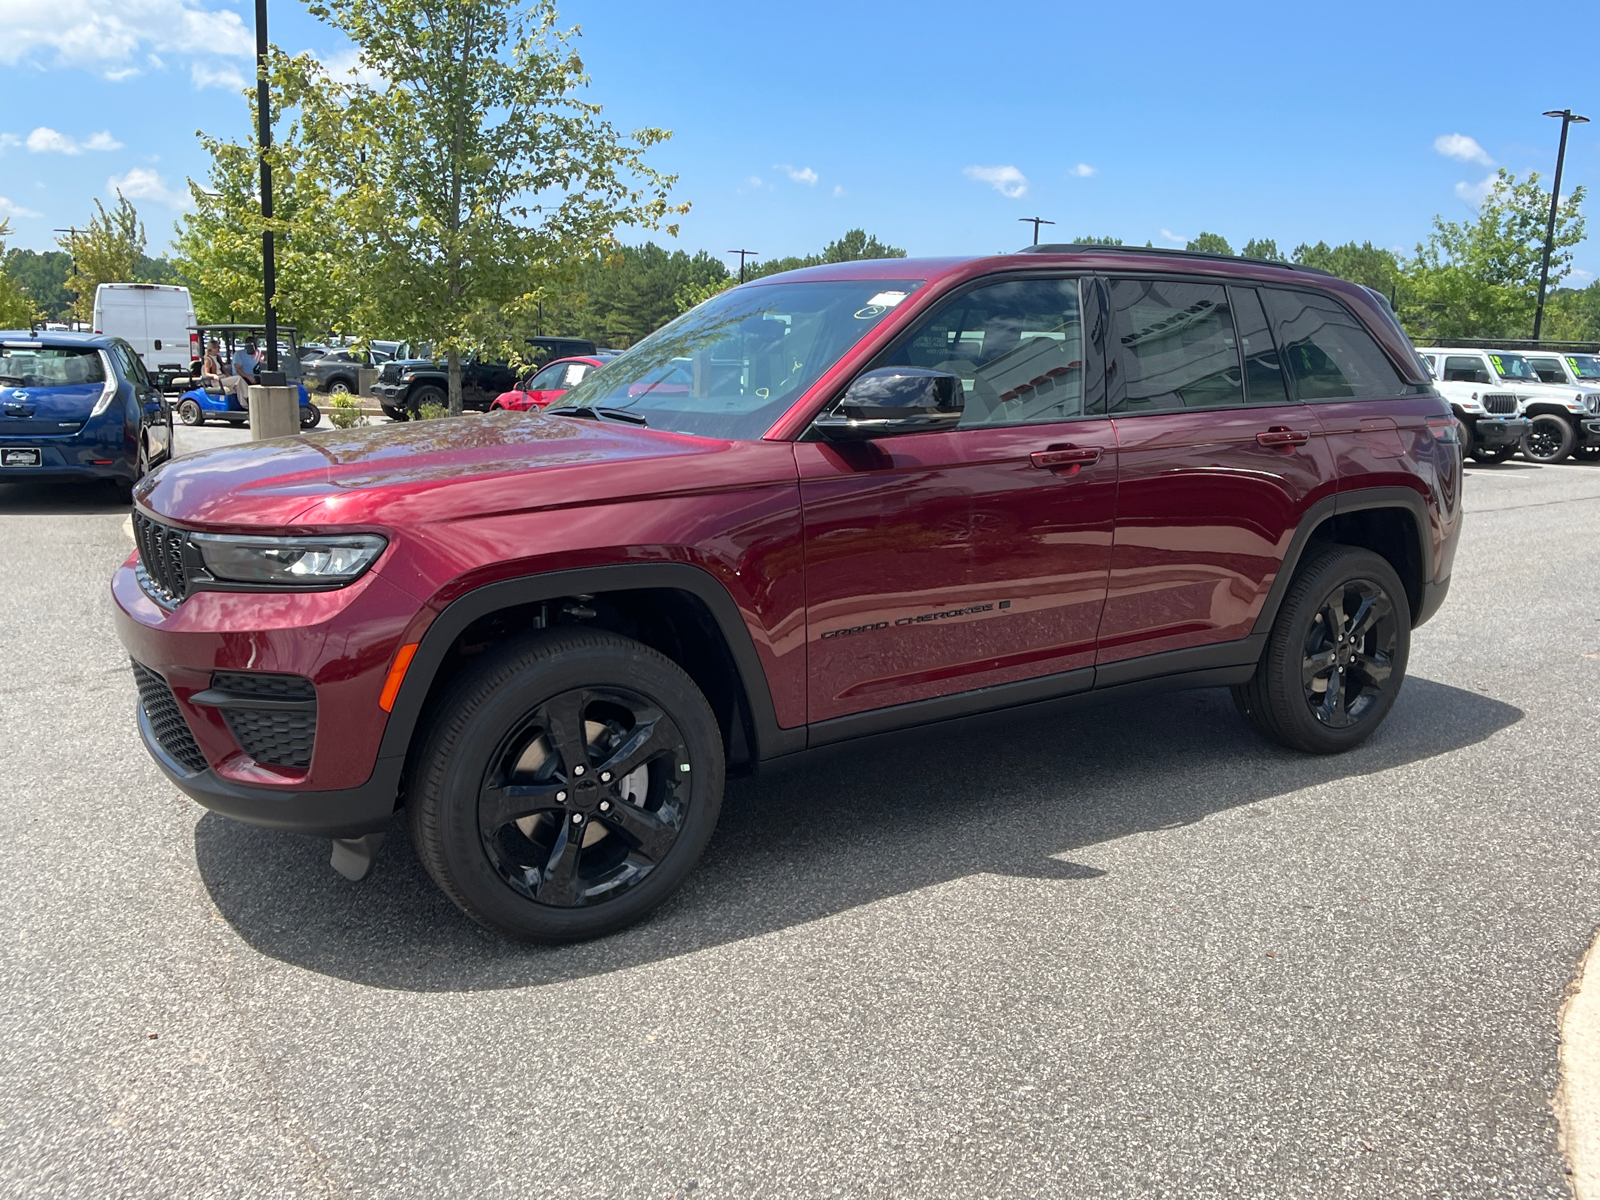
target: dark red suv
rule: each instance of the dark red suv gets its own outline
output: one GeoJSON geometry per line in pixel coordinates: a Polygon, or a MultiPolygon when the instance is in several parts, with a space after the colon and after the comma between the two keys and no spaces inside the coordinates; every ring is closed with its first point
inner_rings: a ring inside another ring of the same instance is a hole
{"type": "Polygon", "coordinates": [[[641,918],[682,883],[714,830],[726,773],[863,735],[1063,697],[1228,684],[1245,719],[1266,738],[1313,753],[1345,750],[1369,736],[1396,700],[1411,634],[1445,599],[1460,522],[1461,458],[1454,419],[1391,315],[1371,293],[1311,269],[1196,255],[1067,246],[969,260],[888,260],[824,266],[765,278],[714,297],[591,375],[549,410],[308,435],[197,454],[160,469],[137,489],[136,552],[113,579],[120,635],[134,661],[144,741],[176,785],[208,807],[245,821],[334,839],[334,866],[359,878],[399,806],[431,876],[469,915],[513,937],[552,941],[600,934],[641,918]]]}

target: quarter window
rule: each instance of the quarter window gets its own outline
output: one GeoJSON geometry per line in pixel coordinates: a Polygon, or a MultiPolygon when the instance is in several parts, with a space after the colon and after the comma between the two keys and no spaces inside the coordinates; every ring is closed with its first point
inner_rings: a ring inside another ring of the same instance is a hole
{"type": "Polygon", "coordinates": [[[1077,279],[1031,279],[1010,281],[977,288],[948,302],[875,365],[882,366],[916,366],[960,376],[965,394],[965,406],[959,428],[1055,422],[1083,415],[1081,311],[1077,279]]]}
{"type": "Polygon", "coordinates": [[[1153,279],[1113,279],[1108,282],[1112,315],[1111,335],[1107,345],[1108,411],[1123,414],[1241,406],[1244,396],[1237,341],[1226,290],[1220,285],[1153,279]]]}
{"type": "Polygon", "coordinates": [[[1264,290],[1297,397],[1300,401],[1384,398],[1405,394],[1406,388],[1395,369],[1365,327],[1336,300],[1312,293],[1274,288],[1264,290]]]}

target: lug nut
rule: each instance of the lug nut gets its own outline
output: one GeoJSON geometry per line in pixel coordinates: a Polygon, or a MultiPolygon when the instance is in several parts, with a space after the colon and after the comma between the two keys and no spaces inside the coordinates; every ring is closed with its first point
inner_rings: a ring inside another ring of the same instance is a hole
{"type": "Polygon", "coordinates": [[[586,769],[583,765],[579,765],[574,768],[574,776],[580,776],[585,775],[586,769]]]}
{"type": "Polygon", "coordinates": [[[565,803],[568,797],[566,791],[557,791],[555,798],[559,803],[565,803]]]}
{"type": "Polygon", "coordinates": [[[612,806],[609,801],[603,801],[598,805],[600,812],[608,812],[612,806]]]}
{"type": "Polygon", "coordinates": [[[609,783],[612,778],[611,772],[607,771],[602,771],[600,777],[601,783],[609,783]]]}
{"type": "Polygon", "coordinates": [[[574,813],[572,816],[572,823],[576,825],[582,824],[583,820],[583,817],[581,813],[574,813]]]}
{"type": "Polygon", "coordinates": [[[690,764],[686,763],[680,764],[680,772],[688,773],[691,769],[690,764]]]}

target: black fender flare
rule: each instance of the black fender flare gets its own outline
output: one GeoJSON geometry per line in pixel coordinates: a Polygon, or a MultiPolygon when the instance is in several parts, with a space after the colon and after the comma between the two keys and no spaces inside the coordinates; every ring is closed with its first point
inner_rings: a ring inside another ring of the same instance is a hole
{"type": "MultiPolygon", "coordinates": [[[[1252,631],[1252,635],[1264,635],[1270,632],[1287,589],[1298,568],[1315,530],[1330,518],[1354,512],[1385,508],[1403,509],[1411,516],[1422,573],[1421,587],[1424,597],[1433,581],[1429,578],[1432,555],[1429,533],[1431,525],[1426,502],[1416,490],[1404,487],[1377,487],[1351,490],[1326,497],[1312,505],[1298,525],[1252,631]]],[[[1431,615],[1424,604],[1413,616],[1414,627],[1431,615]]]]}
{"type": "Polygon", "coordinates": [[[378,756],[379,760],[405,758],[427,698],[444,658],[461,633],[476,619],[505,608],[574,596],[652,589],[684,592],[703,602],[721,632],[740,679],[750,716],[753,756],[757,761],[800,750],[805,746],[805,726],[788,729],[778,726],[768,681],[746,623],[728,590],[708,570],[682,563],[636,563],[556,571],[504,580],[479,587],[452,601],[428,626],[410,663],[386,725],[378,756]]]}

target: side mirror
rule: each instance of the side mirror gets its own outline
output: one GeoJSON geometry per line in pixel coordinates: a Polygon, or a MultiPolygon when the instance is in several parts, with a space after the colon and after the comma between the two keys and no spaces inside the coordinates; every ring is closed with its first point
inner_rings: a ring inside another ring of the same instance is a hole
{"type": "Polygon", "coordinates": [[[819,416],[813,424],[829,440],[858,441],[893,435],[951,429],[959,423],[964,406],[964,390],[958,376],[915,367],[885,367],[863,373],[853,381],[831,411],[819,416]]]}

